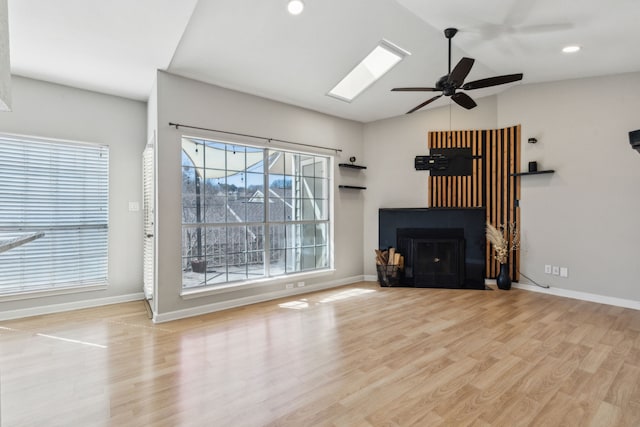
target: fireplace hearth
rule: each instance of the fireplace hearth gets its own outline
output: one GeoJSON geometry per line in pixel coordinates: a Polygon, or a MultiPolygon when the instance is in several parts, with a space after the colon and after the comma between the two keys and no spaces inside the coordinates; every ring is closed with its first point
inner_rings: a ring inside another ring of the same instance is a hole
{"type": "Polygon", "coordinates": [[[476,289],[484,289],[485,269],[485,225],[486,217],[484,208],[411,208],[399,209],[379,209],[379,248],[384,249],[392,246],[405,256],[405,268],[400,280],[400,286],[476,289]]]}

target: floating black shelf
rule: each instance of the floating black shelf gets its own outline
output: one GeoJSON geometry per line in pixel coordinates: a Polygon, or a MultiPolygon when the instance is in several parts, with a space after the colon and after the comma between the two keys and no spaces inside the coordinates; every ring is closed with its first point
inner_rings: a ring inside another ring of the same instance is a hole
{"type": "Polygon", "coordinates": [[[359,165],[346,163],[339,163],[338,165],[339,167],[355,169],[368,169],[366,168],[368,167],[359,165]]]}
{"type": "Polygon", "coordinates": [[[513,176],[520,176],[535,175],[546,174],[550,174],[555,172],[555,170],[539,170],[541,171],[528,172],[524,172],[512,174],[509,175],[513,176]]]}
{"type": "Polygon", "coordinates": [[[339,185],[338,188],[345,189],[351,189],[362,190],[366,190],[366,187],[359,186],[345,185],[339,185]]]}

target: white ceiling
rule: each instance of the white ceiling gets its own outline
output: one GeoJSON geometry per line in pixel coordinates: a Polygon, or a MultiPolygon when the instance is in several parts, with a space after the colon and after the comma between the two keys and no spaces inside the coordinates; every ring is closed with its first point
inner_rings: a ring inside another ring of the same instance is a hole
{"type": "MultiPolygon", "coordinates": [[[[449,26],[461,29],[453,40],[453,65],[464,55],[477,59],[467,81],[504,74],[524,72],[523,82],[468,92],[479,103],[481,97],[520,84],[640,71],[640,56],[636,44],[640,37],[640,1],[636,0],[422,0],[305,0],[306,8],[300,16],[288,15],[284,0],[9,0],[12,73],[19,75],[146,101],[158,69],[329,114],[365,122],[401,115],[434,94],[430,93],[390,93],[392,86],[433,86],[438,78],[447,73],[447,43],[442,31],[449,26]],[[350,104],[325,94],[384,38],[412,53],[350,104]],[[566,44],[581,44],[583,51],[569,56],[560,52],[566,44]]],[[[429,107],[448,105],[445,97],[429,107]]]]}
{"type": "Polygon", "coordinates": [[[156,69],[166,69],[185,29],[197,0],[9,0],[10,53],[12,73],[19,75],[110,94],[141,100],[147,100],[155,79],[156,69]]]}

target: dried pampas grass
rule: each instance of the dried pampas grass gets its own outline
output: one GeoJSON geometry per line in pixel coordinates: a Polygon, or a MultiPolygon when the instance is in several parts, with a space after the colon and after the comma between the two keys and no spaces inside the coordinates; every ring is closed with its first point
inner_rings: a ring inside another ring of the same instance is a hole
{"type": "Polygon", "coordinates": [[[494,258],[501,264],[506,264],[508,257],[508,253],[511,251],[516,251],[519,247],[518,231],[515,224],[503,225],[498,229],[491,224],[487,223],[486,228],[486,234],[487,238],[493,246],[495,251],[494,258]]]}

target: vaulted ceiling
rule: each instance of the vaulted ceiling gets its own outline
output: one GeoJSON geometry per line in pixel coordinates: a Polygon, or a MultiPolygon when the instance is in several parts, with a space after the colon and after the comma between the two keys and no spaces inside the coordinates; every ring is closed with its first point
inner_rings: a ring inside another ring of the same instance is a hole
{"type": "MultiPolygon", "coordinates": [[[[341,117],[366,122],[400,115],[433,95],[426,93],[391,93],[389,89],[399,86],[433,86],[438,78],[447,73],[447,43],[442,30],[453,26],[460,30],[453,40],[453,64],[464,55],[477,60],[466,81],[497,75],[524,72],[522,82],[467,93],[480,103],[481,97],[522,84],[640,71],[640,56],[636,44],[640,37],[640,1],[630,0],[428,0],[305,0],[305,11],[296,17],[287,13],[285,0],[9,0],[9,14],[12,73],[62,84],[146,101],[154,82],[156,68],[229,88],[341,117]],[[327,92],[384,38],[412,53],[350,104],[327,96],[327,92]],[[582,51],[571,55],[560,52],[563,46],[571,44],[581,45],[582,51]]],[[[442,98],[428,107],[447,105],[450,99],[442,98]]]]}

